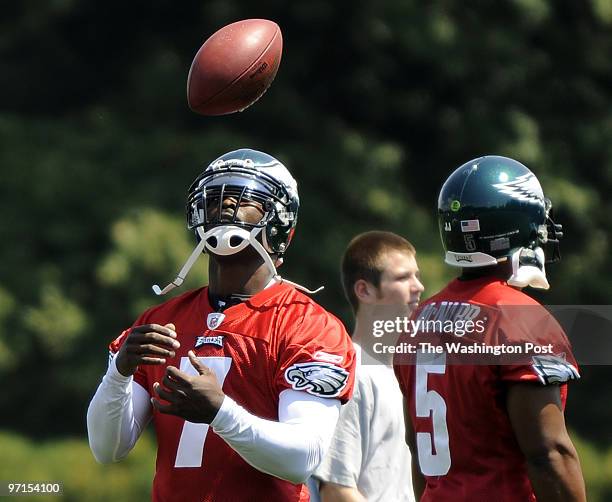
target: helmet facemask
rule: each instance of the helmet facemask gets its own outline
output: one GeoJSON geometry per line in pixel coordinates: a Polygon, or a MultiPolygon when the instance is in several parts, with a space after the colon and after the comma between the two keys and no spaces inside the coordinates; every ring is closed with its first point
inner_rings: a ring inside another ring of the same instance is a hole
{"type": "Polygon", "coordinates": [[[204,238],[206,251],[218,255],[227,256],[241,251],[251,244],[250,240],[260,236],[260,242],[267,253],[281,256],[288,246],[297,217],[297,202],[293,201],[286,187],[270,176],[255,169],[247,164],[244,168],[237,165],[234,159],[229,166],[228,162],[213,164],[212,169],[207,169],[192,185],[189,191],[186,209],[188,228],[196,231],[199,239],[204,238]],[[257,221],[243,221],[238,214],[246,203],[259,208],[263,216],[257,221]],[[224,203],[229,199],[233,201],[233,208],[224,203]]]}
{"type": "Polygon", "coordinates": [[[562,225],[553,223],[552,214],[552,204],[549,198],[544,198],[546,219],[545,223],[539,226],[536,239],[530,246],[520,248],[514,252],[510,258],[512,269],[512,274],[507,283],[520,288],[529,286],[538,289],[550,289],[544,265],[560,261],[560,251],[559,240],[563,237],[562,225]]]}
{"type": "Polygon", "coordinates": [[[560,239],[563,237],[562,224],[556,224],[553,219],[553,209],[551,200],[547,198],[545,199],[546,221],[544,227],[544,234],[543,238],[538,234],[538,239],[540,244],[544,250],[545,260],[546,263],[554,263],[560,261],[561,257],[560,248],[560,239]]]}

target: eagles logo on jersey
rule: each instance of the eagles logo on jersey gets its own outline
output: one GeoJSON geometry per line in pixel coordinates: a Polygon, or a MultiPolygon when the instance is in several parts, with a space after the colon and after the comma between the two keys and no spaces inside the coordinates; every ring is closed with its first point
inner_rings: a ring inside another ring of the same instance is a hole
{"type": "Polygon", "coordinates": [[[297,363],[289,367],[285,372],[285,379],[291,385],[294,390],[305,391],[310,394],[322,397],[335,397],[343,390],[347,383],[349,373],[345,370],[332,364],[317,362],[310,362],[308,363],[297,363]]]}
{"type": "Polygon", "coordinates": [[[576,380],[580,378],[578,371],[574,365],[567,361],[564,354],[553,356],[535,356],[532,358],[533,362],[533,367],[536,372],[541,383],[545,385],[554,384],[559,384],[564,383],[570,380],[576,380]]]}

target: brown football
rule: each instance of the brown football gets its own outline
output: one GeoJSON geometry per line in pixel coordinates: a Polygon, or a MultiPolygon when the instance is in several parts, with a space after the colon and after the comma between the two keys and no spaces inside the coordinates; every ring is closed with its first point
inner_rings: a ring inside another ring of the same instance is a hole
{"type": "Polygon", "coordinates": [[[207,39],[196,54],[189,72],[187,84],[187,96],[189,107],[195,112],[205,115],[222,115],[244,110],[262,96],[274,79],[280,63],[282,52],[282,35],[279,26],[272,21],[263,19],[247,19],[230,24],[220,29],[207,39]]]}

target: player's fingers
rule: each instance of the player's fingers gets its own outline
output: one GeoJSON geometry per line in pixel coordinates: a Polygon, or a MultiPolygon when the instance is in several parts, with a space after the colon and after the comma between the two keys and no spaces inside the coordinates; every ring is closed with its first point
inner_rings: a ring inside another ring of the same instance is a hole
{"type": "Polygon", "coordinates": [[[175,405],[171,404],[166,404],[162,403],[158,400],[155,398],[151,398],[151,403],[153,407],[161,413],[167,414],[171,414],[176,415],[175,405]]]}
{"type": "Polygon", "coordinates": [[[176,339],[167,335],[159,333],[152,331],[144,332],[138,331],[134,331],[129,337],[126,343],[134,343],[153,342],[171,345],[179,343],[176,339]]]}
{"type": "Polygon", "coordinates": [[[156,394],[162,399],[167,402],[176,404],[180,399],[182,397],[175,393],[167,390],[163,387],[156,381],[153,385],[153,389],[156,394]]]}
{"type": "Polygon", "coordinates": [[[172,350],[170,350],[151,344],[144,344],[142,345],[133,345],[128,348],[128,352],[132,354],[145,355],[143,354],[151,355],[155,355],[167,357],[174,357],[176,353],[172,350]]]}
{"type": "Polygon", "coordinates": [[[168,323],[163,326],[166,328],[167,328],[173,332],[176,332],[176,328],[174,324],[172,323],[168,323]]]}
{"type": "Polygon", "coordinates": [[[181,382],[177,381],[170,377],[167,372],[162,380],[163,385],[167,388],[175,391],[179,393],[182,393],[185,388],[185,385],[181,382]]]}
{"type": "Polygon", "coordinates": [[[138,364],[149,365],[161,365],[166,363],[166,359],[162,358],[148,357],[146,356],[139,359],[138,364]]]}
{"type": "Polygon", "coordinates": [[[148,343],[152,343],[176,349],[180,347],[180,343],[175,339],[158,333],[152,332],[136,332],[131,334],[126,344],[133,345],[140,345],[148,343]]]}
{"type": "Polygon", "coordinates": [[[200,361],[192,350],[188,351],[188,356],[192,365],[193,365],[196,370],[200,375],[209,373],[210,369],[200,362],[200,361]]]}
{"type": "Polygon", "coordinates": [[[181,371],[177,368],[173,366],[168,366],[166,369],[166,373],[172,380],[176,381],[178,385],[185,386],[190,385],[191,377],[187,374],[181,371]]]}
{"type": "Polygon", "coordinates": [[[145,324],[132,328],[132,333],[140,333],[153,332],[157,333],[174,338],[177,336],[173,324],[171,329],[168,324],[164,326],[157,324],[145,324]]]}

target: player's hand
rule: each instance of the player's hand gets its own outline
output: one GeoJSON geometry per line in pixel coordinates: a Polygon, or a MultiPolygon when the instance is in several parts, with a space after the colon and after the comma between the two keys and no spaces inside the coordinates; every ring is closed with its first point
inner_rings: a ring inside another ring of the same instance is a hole
{"type": "Polygon", "coordinates": [[[198,360],[193,351],[189,351],[188,356],[198,375],[194,376],[189,375],[172,366],[166,367],[166,373],[162,381],[163,386],[156,382],[153,386],[154,391],[160,399],[152,397],[152,404],[159,412],[178,416],[190,422],[211,424],[223,402],[225,396],[213,371],[198,360]]]}
{"type": "Polygon", "coordinates": [[[180,344],[176,339],[177,337],[174,324],[170,323],[163,326],[156,324],[151,324],[143,325],[132,328],[127,338],[121,347],[116,357],[116,363],[117,369],[122,375],[127,376],[133,375],[140,364],[153,365],[165,364],[167,358],[171,358],[175,356],[175,350],[179,348],[180,344]]]}

